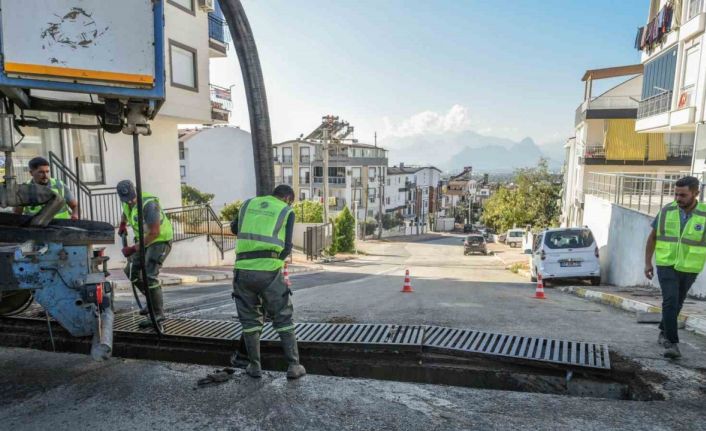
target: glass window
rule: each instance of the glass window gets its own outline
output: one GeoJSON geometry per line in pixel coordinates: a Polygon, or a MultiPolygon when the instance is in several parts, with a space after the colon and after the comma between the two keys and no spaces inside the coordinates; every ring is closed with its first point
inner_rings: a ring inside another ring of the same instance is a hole
{"type": "Polygon", "coordinates": [[[198,91],[197,62],[197,54],[196,50],[180,43],[171,40],[169,41],[170,59],[171,85],[175,87],[194,91],[198,91]]]}
{"type": "Polygon", "coordinates": [[[310,170],[309,166],[304,168],[300,168],[299,179],[300,183],[303,184],[310,184],[310,170]]]}
{"type": "Polygon", "coordinates": [[[376,167],[369,167],[368,170],[368,176],[370,181],[375,181],[376,177],[377,170],[376,167]]]}
{"type": "Polygon", "coordinates": [[[179,142],[179,159],[181,160],[185,160],[185,147],[183,142],[179,142]]]}
{"type": "Polygon", "coordinates": [[[292,168],[283,168],[283,180],[284,184],[292,185],[292,177],[293,173],[292,168]]]}
{"type": "Polygon", "coordinates": [[[285,147],[283,148],[282,149],[283,159],[283,163],[292,163],[292,148],[290,147],[285,147]]]}
{"type": "Polygon", "coordinates": [[[184,166],[180,166],[180,176],[183,180],[184,177],[186,177],[186,167],[184,166]]]}
{"type": "Polygon", "coordinates": [[[700,54],[700,45],[696,45],[686,51],[685,59],[684,74],[682,88],[686,89],[695,85],[698,77],[698,73],[700,54]]]}
{"type": "MultiPolygon", "coordinates": [[[[62,159],[62,149],[60,131],[58,128],[41,129],[32,127],[20,127],[25,136],[16,147],[16,151],[13,155],[13,164],[18,183],[28,182],[31,178],[29,174],[28,162],[33,158],[39,156],[49,159],[49,152],[54,153],[58,158],[62,159]]],[[[30,111],[25,111],[24,114],[28,119],[35,118],[56,122],[60,121],[57,113],[30,111]]],[[[1,156],[4,163],[4,153],[1,156]]]]}
{"type": "Polygon", "coordinates": [[[704,0],[688,0],[688,9],[687,20],[689,20],[701,12],[702,6],[702,1],[704,0]]]}
{"type": "Polygon", "coordinates": [[[665,91],[673,91],[677,53],[677,47],[675,47],[651,61],[644,66],[642,96],[642,100],[665,93],[665,91]]]}
{"type": "Polygon", "coordinates": [[[551,249],[585,248],[593,245],[594,241],[591,231],[587,229],[572,229],[568,230],[556,231],[546,233],[544,243],[551,249]]]}
{"type": "Polygon", "coordinates": [[[307,146],[303,146],[301,147],[300,148],[300,162],[305,163],[310,163],[310,148],[307,146]]]}
{"type": "Polygon", "coordinates": [[[189,12],[193,14],[195,13],[194,8],[194,0],[168,0],[168,3],[174,6],[187,12],[189,12]]]}
{"type": "MultiPolygon", "coordinates": [[[[104,176],[102,150],[102,139],[98,129],[69,129],[70,141],[72,152],[72,160],[78,159],[80,170],[80,176],[81,182],[92,184],[102,184],[104,181],[104,176]]],[[[91,116],[67,115],[68,122],[72,124],[89,125],[97,125],[97,121],[95,117],[91,116]]],[[[75,167],[75,161],[69,165],[75,167]]]]}

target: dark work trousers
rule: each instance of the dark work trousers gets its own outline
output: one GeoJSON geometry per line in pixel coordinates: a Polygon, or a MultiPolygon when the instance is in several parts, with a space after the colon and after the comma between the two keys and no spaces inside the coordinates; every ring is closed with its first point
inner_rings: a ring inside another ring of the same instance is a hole
{"type": "Polygon", "coordinates": [[[657,273],[663,299],[662,304],[662,320],[658,328],[663,331],[667,340],[673,343],[679,343],[677,319],[689,290],[699,274],[676,271],[673,266],[657,266],[657,273]]]}
{"type": "Polygon", "coordinates": [[[236,304],[239,320],[243,328],[244,333],[260,332],[264,324],[263,308],[272,318],[272,325],[277,333],[294,331],[293,314],[293,307],[291,299],[291,291],[286,284],[281,271],[270,271],[236,270],[233,282],[234,290],[233,297],[236,304]]]}

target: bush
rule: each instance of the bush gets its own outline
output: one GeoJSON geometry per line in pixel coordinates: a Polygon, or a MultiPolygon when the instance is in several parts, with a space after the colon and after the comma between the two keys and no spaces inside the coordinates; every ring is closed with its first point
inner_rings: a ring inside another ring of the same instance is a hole
{"type": "Polygon", "coordinates": [[[318,201],[311,201],[307,200],[295,203],[292,208],[295,214],[295,221],[302,223],[323,223],[323,204],[318,201]]]}
{"type": "Polygon", "coordinates": [[[221,219],[231,222],[238,219],[239,211],[243,203],[243,202],[239,200],[225,206],[220,212],[221,219]]]}
{"type": "Polygon", "coordinates": [[[355,244],[354,234],[355,232],[355,220],[347,205],[335,219],[334,236],[334,243],[333,247],[336,252],[353,252],[355,244]]]}
{"type": "Polygon", "coordinates": [[[363,223],[365,235],[371,235],[375,234],[378,224],[376,220],[369,218],[363,223]]]}
{"type": "Polygon", "coordinates": [[[404,223],[404,218],[398,213],[393,214],[386,214],[383,216],[382,223],[384,229],[389,230],[399,226],[404,223]]]}
{"type": "Polygon", "coordinates": [[[200,205],[205,205],[209,204],[215,196],[214,194],[202,192],[194,187],[182,183],[181,189],[182,203],[183,206],[200,205]]]}

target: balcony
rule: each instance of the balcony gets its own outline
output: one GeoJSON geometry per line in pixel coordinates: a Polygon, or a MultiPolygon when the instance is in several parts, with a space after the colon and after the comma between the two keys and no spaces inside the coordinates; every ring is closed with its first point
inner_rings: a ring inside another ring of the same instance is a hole
{"type": "Polygon", "coordinates": [[[600,96],[590,101],[585,101],[577,107],[575,115],[575,126],[587,119],[624,119],[635,118],[639,102],[628,96],[600,96]]]}
{"type": "Polygon", "coordinates": [[[230,114],[232,110],[232,95],[230,89],[210,84],[211,117],[215,122],[222,123],[228,123],[230,114]]]}
{"type": "Polygon", "coordinates": [[[637,114],[637,118],[640,119],[664,113],[670,111],[673,91],[669,90],[643,100],[639,102],[637,114]]]}
{"type": "Polygon", "coordinates": [[[648,147],[645,146],[643,160],[623,160],[607,159],[605,149],[601,146],[587,146],[584,151],[582,160],[583,164],[590,165],[651,165],[690,166],[693,153],[693,145],[668,145],[666,147],[666,160],[649,160],[648,147]]]}
{"type": "Polygon", "coordinates": [[[208,20],[209,42],[209,52],[211,58],[219,58],[226,57],[228,48],[227,36],[229,35],[226,23],[224,19],[212,13],[208,13],[208,20]]]}
{"type": "MultiPolygon", "coordinates": [[[[344,177],[336,177],[332,176],[328,178],[329,185],[336,186],[345,186],[346,182],[346,178],[344,177]]],[[[314,179],[314,184],[323,184],[323,177],[319,176],[315,176],[314,179]]]]}

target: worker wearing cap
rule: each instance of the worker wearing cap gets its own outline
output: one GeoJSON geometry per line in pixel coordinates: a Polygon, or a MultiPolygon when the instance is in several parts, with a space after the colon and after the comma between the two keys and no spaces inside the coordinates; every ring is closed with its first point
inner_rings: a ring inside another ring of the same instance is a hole
{"type": "Polygon", "coordinates": [[[260,334],[264,325],[263,308],[273,319],[272,323],[273,329],[279,334],[285,357],[288,363],[287,378],[294,379],[304,376],[307,370],[300,364],[293,320],[293,305],[290,297],[291,292],[284,280],[282,273],[285,258],[291,253],[294,221],[293,211],[290,207],[295,198],[293,189],[285,184],[274,188],[272,195],[253,198],[245,202],[240,209],[238,219],[231,222],[231,229],[237,236],[236,257],[233,295],[242,327],[242,335],[248,354],[249,364],[246,369],[247,374],[256,378],[261,376],[260,353],[260,334]]]}
{"type": "MultiPolygon", "coordinates": [[[[54,215],[54,219],[65,219],[78,220],[79,214],[78,202],[71,191],[65,185],[60,179],[51,178],[50,173],[50,164],[44,157],[35,157],[30,160],[28,164],[29,170],[32,177],[27,183],[40,185],[48,187],[61,198],[65,202],[62,208],[58,213],[54,215]]],[[[13,209],[16,214],[35,215],[41,211],[44,205],[36,205],[34,206],[17,207],[13,209]]]]}
{"type": "MultiPolygon", "coordinates": [[[[139,239],[139,232],[137,202],[137,195],[134,184],[127,179],[119,182],[116,188],[122,204],[123,212],[119,229],[119,235],[127,234],[127,224],[131,226],[135,239],[135,244],[122,249],[123,255],[129,259],[124,271],[134,285],[145,295],[150,294],[149,298],[157,321],[164,321],[163,298],[160,280],[158,278],[161,267],[171,250],[171,242],[173,238],[173,230],[172,225],[160,206],[158,198],[147,193],[142,193],[143,209],[143,226],[145,253],[145,261],[147,280],[147,287],[142,282],[138,243],[139,239]]],[[[152,323],[147,319],[140,323],[140,327],[149,327],[152,323]]],[[[145,308],[140,310],[140,314],[147,315],[149,311],[145,308]]]]}
{"type": "Polygon", "coordinates": [[[678,324],[677,319],[689,290],[706,262],[706,204],[698,202],[699,182],[695,177],[688,176],[675,181],[675,201],[663,207],[652,225],[652,230],[647,240],[645,256],[645,274],[648,279],[653,279],[654,269],[652,265],[652,256],[655,255],[658,279],[662,293],[662,320],[659,326],[660,332],[657,342],[664,347],[664,356],[673,360],[682,356],[679,349],[678,324]]]}

